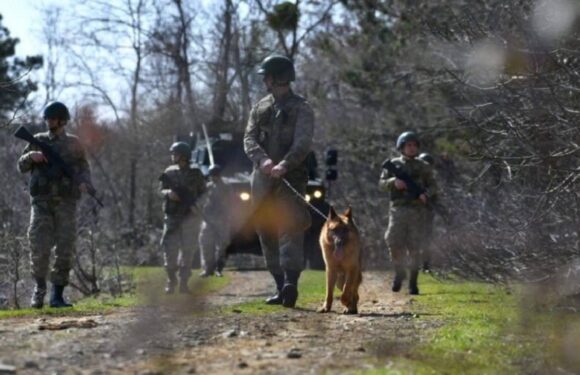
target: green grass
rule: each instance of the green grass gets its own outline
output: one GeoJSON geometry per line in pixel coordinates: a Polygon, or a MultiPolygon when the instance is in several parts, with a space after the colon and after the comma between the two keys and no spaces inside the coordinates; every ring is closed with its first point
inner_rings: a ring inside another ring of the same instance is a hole
{"type": "MultiPolygon", "coordinates": [[[[0,319],[19,317],[28,317],[86,315],[103,313],[107,313],[119,308],[125,308],[156,303],[165,299],[172,301],[184,298],[183,295],[168,296],[162,295],[165,281],[165,273],[163,269],[158,267],[137,267],[133,268],[124,268],[121,272],[129,274],[135,285],[136,292],[126,293],[118,297],[114,297],[105,294],[95,297],[84,298],[74,303],[74,307],[57,309],[48,307],[48,295],[45,300],[45,307],[41,309],[0,310],[0,319]]],[[[203,279],[196,276],[198,272],[194,271],[193,276],[190,280],[189,285],[193,292],[193,297],[205,295],[220,290],[231,281],[227,274],[220,278],[214,277],[203,279]]]]}
{"type": "MultiPolygon", "coordinates": [[[[425,321],[435,327],[419,333],[422,341],[406,355],[386,359],[368,358],[378,369],[362,372],[366,374],[497,374],[521,373],[521,362],[530,356],[540,357],[540,346],[535,343],[532,336],[518,329],[520,320],[518,298],[502,287],[481,283],[460,282],[456,280],[440,281],[428,276],[420,275],[421,295],[415,298],[410,310],[417,315],[416,321],[419,325],[425,321]]],[[[325,277],[324,271],[305,271],[301,277],[299,289],[300,296],[298,308],[323,302],[325,277]]],[[[254,314],[265,314],[285,311],[284,307],[265,305],[260,298],[249,302],[223,308],[225,313],[254,314]]]]}
{"type": "MultiPolygon", "coordinates": [[[[314,303],[322,303],[325,295],[325,291],[323,285],[325,285],[325,271],[320,271],[305,270],[301,275],[299,286],[299,298],[297,304],[297,308],[303,308],[314,303]]],[[[265,314],[269,313],[282,312],[287,309],[279,305],[266,305],[263,298],[259,298],[248,302],[233,305],[222,308],[221,311],[225,313],[252,314],[265,314]]]]}
{"type": "MultiPolygon", "coordinates": [[[[362,373],[367,374],[497,374],[528,373],[549,373],[549,369],[559,367],[580,373],[580,356],[575,354],[580,346],[580,316],[572,313],[558,313],[546,308],[534,311],[522,307],[522,288],[512,288],[511,292],[506,288],[489,284],[449,280],[441,281],[421,274],[420,279],[421,295],[415,298],[409,309],[414,314],[417,327],[424,325],[430,327],[421,331],[417,328],[419,343],[405,354],[386,358],[368,358],[369,363],[377,368],[362,373]],[[570,337],[570,331],[577,334],[570,337]]],[[[156,300],[182,298],[178,296],[165,297],[161,295],[164,282],[164,271],[159,268],[133,268],[124,270],[131,273],[138,292],[117,298],[102,297],[82,299],[71,309],[16,310],[0,311],[0,319],[19,316],[80,315],[109,312],[115,309],[152,303],[147,297],[156,296],[156,300]]],[[[298,308],[311,308],[324,300],[324,286],[325,275],[323,271],[306,271],[302,274],[299,290],[298,308]]],[[[258,315],[288,311],[280,306],[265,305],[261,297],[248,302],[224,307],[211,313],[258,315]]],[[[193,277],[189,285],[199,295],[215,292],[226,286],[230,281],[226,272],[225,277],[204,279],[193,277]]]]}
{"type": "Polygon", "coordinates": [[[402,373],[425,374],[503,374],[522,373],[524,365],[536,366],[538,363],[530,363],[529,358],[539,358],[543,355],[541,347],[532,335],[519,329],[520,321],[520,311],[517,297],[501,287],[481,283],[450,281],[439,281],[427,276],[420,277],[421,296],[417,297],[414,307],[420,319],[441,321],[444,325],[424,333],[423,342],[411,350],[406,358],[395,359],[393,368],[368,372],[372,374],[391,374],[402,373]]]}

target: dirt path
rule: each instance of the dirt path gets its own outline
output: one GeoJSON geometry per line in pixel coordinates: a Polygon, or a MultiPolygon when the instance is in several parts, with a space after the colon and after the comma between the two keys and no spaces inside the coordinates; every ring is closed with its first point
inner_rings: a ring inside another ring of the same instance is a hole
{"type": "MultiPolygon", "coordinates": [[[[383,273],[364,273],[365,280],[361,288],[360,315],[346,316],[338,313],[320,314],[314,312],[320,303],[300,309],[289,309],[279,313],[258,315],[212,313],[211,306],[237,303],[265,298],[271,290],[270,276],[264,271],[232,272],[232,282],[221,291],[198,302],[176,298],[168,305],[117,311],[111,314],[82,317],[94,320],[99,326],[89,329],[73,328],[57,331],[40,331],[38,325],[49,322],[57,323],[71,318],[48,318],[44,321],[28,318],[0,320],[0,362],[15,366],[18,374],[36,373],[77,374],[122,374],[211,373],[270,374],[341,373],[388,365],[389,358],[403,354],[419,340],[419,334],[427,323],[413,318],[413,302],[406,293],[395,295],[387,289],[391,279],[383,273]]],[[[340,311],[339,302],[333,310],[340,311]]]]}

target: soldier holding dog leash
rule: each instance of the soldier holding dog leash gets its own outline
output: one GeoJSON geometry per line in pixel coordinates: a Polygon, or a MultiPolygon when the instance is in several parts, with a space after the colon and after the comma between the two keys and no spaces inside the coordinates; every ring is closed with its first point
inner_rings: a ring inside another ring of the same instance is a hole
{"type": "Polygon", "coordinates": [[[286,307],[294,307],[298,296],[298,280],[304,264],[304,232],[311,224],[311,218],[308,210],[286,183],[304,197],[308,178],[305,160],[312,143],[314,116],[312,109],[306,100],[293,92],[290,85],[295,79],[294,63],[287,57],[279,55],[270,55],[261,63],[258,73],[264,76],[263,81],[270,94],[258,102],[252,109],[244,136],[244,150],[254,164],[252,176],[252,200],[257,209],[257,225],[260,242],[265,258],[267,267],[275,280],[277,293],[265,302],[269,304],[281,304],[286,307]]]}

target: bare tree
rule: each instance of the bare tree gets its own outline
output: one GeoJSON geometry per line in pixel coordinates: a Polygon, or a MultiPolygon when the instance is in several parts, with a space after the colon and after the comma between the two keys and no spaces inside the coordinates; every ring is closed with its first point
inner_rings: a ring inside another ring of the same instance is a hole
{"type": "MultiPolygon", "coordinates": [[[[77,47],[81,43],[81,49],[88,47],[99,50],[108,55],[116,65],[116,69],[127,78],[129,95],[127,129],[133,136],[129,138],[130,142],[127,146],[128,158],[128,189],[127,216],[128,224],[131,228],[135,223],[135,211],[137,204],[138,163],[140,151],[139,128],[140,123],[139,108],[144,62],[147,56],[146,43],[149,36],[147,18],[149,4],[148,0],[127,0],[120,4],[111,5],[107,2],[95,0],[84,5],[80,12],[83,16],[79,17],[82,22],[77,25],[81,40],[77,41],[77,47]],[[130,54],[125,53],[130,50],[130,54]],[[119,60],[118,56],[123,56],[119,60]]],[[[88,65],[93,69],[101,69],[104,67],[88,65]]]]}

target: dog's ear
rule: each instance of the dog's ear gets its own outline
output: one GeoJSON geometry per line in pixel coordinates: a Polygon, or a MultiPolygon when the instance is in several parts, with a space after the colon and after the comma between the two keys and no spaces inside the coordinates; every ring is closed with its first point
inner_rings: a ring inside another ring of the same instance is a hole
{"type": "Polygon", "coordinates": [[[337,215],[333,207],[334,206],[330,206],[329,214],[328,217],[328,221],[332,221],[332,220],[336,219],[337,215]]]}
{"type": "Polygon", "coordinates": [[[352,220],[352,209],[350,206],[345,210],[344,215],[347,218],[347,222],[351,222],[352,220]]]}

